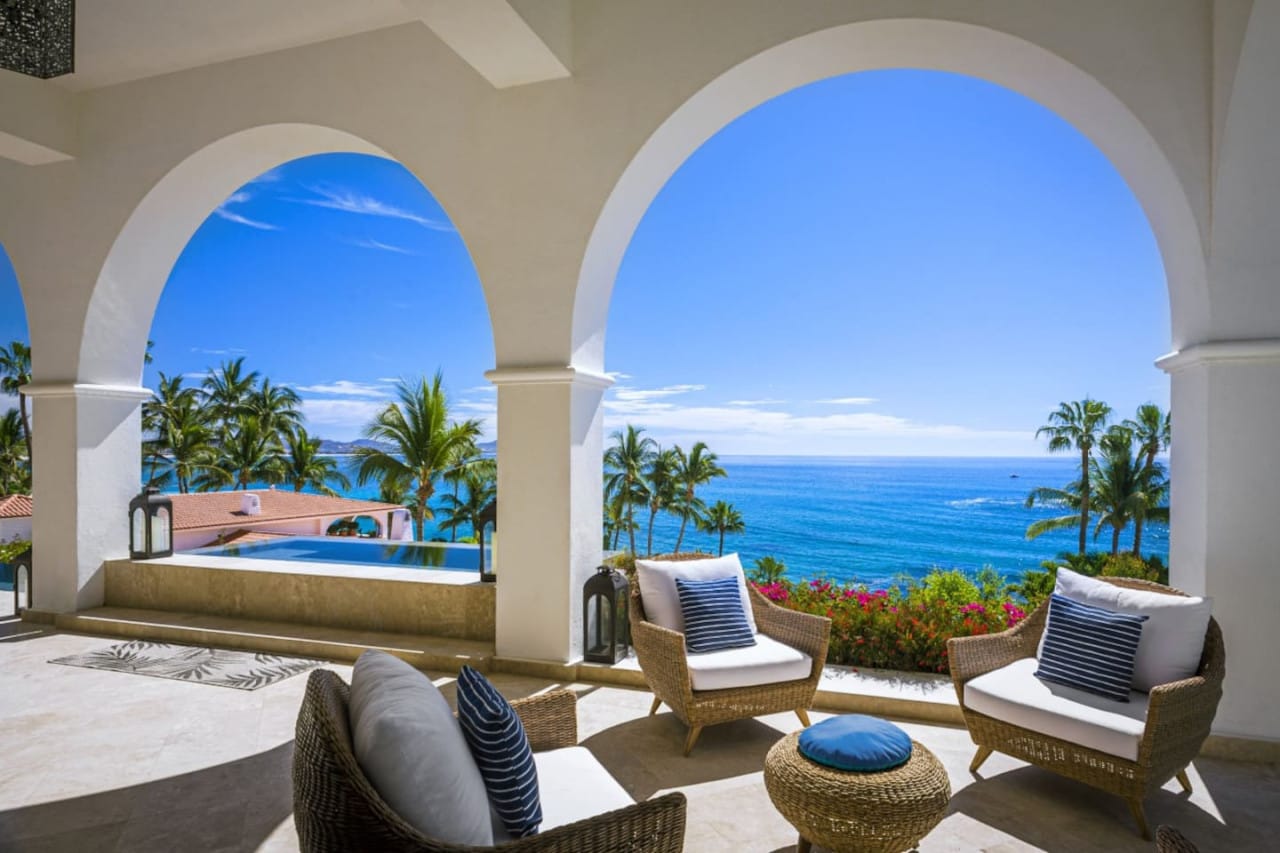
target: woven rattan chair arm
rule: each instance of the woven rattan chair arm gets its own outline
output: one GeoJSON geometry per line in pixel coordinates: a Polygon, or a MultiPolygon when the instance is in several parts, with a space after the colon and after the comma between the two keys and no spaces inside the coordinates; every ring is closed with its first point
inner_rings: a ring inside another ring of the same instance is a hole
{"type": "Polygon", "coordinates": [[[1157,853],[1198,853],[1198,847],[1185,838],[1179,831],[1169,826],[1163,825],[1157,828],[1156,839],[1156,847],[1157,853]]]}
{"type": "Polygon", "coordinates": [[[677,853],[683,849],[686,817],[686,797],[677,792],[543,832],[531,837],[502,844],[494,849],[514,853],[612,853],[617,850],[632,853],[677,853]]]}
{"type": "Polygon", "coordinates": [[[679,700],[687,704],[692,690],[688,668],[684,635],[651,622],[633,620],[631,626],[632,642],[641,669],[652,690],[670,704],[679,700]]]}
{"type": "Polygon", "coordinates": [[[532,749],[538,751],[574,746],[578,744],[576,709],[576,695],[570,690],[556,690],[546,693],[512,701],[511,705],[520,717],[532,749]]]}
{"type": "Polygon", "coordinates": [[[831,628],[831,619],[781,607],[767,600],[757,590],[752,590],[753,611],[759,630],[773,639],[804,652],[810,656],[819,670],[826,661],[831,628]]]}
{"type": "Polygon", "coordinates": [[[964,637],[955,637],[947,640],[947,651],[950,670],[958,694],[963,703],[963,686],[968,680],[1000,668],[1022,658],[1035,657],[1047,616],[1047,603],[1040,606],[1015,627],[999,633],[964,637]]]}

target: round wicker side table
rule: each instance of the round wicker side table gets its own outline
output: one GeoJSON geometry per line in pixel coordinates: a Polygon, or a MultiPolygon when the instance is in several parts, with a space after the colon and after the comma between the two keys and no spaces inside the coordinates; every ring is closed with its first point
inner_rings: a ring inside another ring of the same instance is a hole
{"type": "Polygon", "coordinates": [[[806,853],[814,843],[837,853],[902,853],[913,848],[941,821],[949,805],[950,785],[944,766],[928,749],[913,740],[911,758],[903,766],[880,772],[849,772],[826,767],[801,756],[798,747],[799,731],[776,742],[765,759],[764,780],[774,806],[800,832],[799,853],[806,853]]]}

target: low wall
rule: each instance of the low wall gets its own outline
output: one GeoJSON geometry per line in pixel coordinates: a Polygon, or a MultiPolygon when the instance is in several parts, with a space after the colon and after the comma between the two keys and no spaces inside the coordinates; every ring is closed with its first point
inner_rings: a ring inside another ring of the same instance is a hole
{"type": "Polygon", "coordinates": [[[145,561],[118,560],[105,563],[105,604],[111,607],[136,608],[351,629],[493,642],[495,633],[495,584],[484,584],[465,573],[400,569],[362,569],[354,567],[179,555],[161,560],[145,561]]]}

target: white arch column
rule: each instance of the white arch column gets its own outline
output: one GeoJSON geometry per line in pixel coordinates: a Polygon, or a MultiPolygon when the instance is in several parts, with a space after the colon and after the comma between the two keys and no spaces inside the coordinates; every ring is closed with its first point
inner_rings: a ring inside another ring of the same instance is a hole
{"type": "Polygon", "coordinates": [[[35,383],[23,389],[33,400],[34,443],[33,608],[49,612],[68,612],[102,605],[105,591],[102,570],[103,561],[128,555],[128,502],[137,491],[140,479],[141,402],[151,395],[142,387],[71,383],[35,383]]]}
{"type": "Polygon", "coordinates": [[[602,520],[602,398],[611,378],[565,366],[498,368],[485,374],[498,388],[498,536],[496,615],[496,653],[501,657],[566,663],[580,659],[582,648],[582,587],[600,560],[602,520]]]}
{"type": "Polygon", "coordinates": [[[1280,681],[1276,677],[1275,657],[1280,644],[1280,590],[1277,569],[1280,553],[1280,525],[1276,519],[1280,500],[1280,479],[1275,468],[1276,424],[1280,417],[1280,339],[1203,344],[1162,358],[1157,364],[1171,374],[1174,439],[1171,450],[1171,470],[1175,472],[1171,509],[1171,583],[1191,593],[1213,596],[1215,615],[1222,627],[1227,654],[1227,680],[1213,730],[1219,735],[1280,741],[1280,724],[1274,710],[1280,706],[1280,681]]]}

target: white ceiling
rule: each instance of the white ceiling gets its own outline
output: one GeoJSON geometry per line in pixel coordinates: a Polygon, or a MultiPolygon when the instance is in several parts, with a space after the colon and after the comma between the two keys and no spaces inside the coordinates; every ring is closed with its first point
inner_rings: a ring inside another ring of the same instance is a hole
{"type": "Polygon", "coordinates": [[[417,20],[417,16],[399,0],[79,0],[76,7],[76,73],[55,79],[53,83],[76,92],[218,62],[318,42],[417,20]]]}

